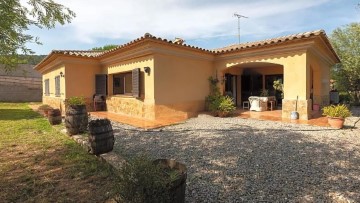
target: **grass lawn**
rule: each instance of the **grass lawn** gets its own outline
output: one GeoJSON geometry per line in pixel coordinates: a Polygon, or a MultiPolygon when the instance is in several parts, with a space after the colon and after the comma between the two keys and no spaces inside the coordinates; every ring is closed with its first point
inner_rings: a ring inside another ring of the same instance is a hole
{"type": "Polygon", "coordinates": [[[25,103],[0,103],[0,202],[102,202],[114,196],[115,190],[115,175],[108,165],[100,161],[94,156],[88,154],[85,150],[66,135],[61,133],[50,125],[46,119],[30,109],[25,103]]]}

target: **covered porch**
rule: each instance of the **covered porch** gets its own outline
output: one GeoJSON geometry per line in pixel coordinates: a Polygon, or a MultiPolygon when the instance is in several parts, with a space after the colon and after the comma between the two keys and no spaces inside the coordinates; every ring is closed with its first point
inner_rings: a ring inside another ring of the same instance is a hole
{"type": "MultiPolygon", "coordinates": [[[[282,57],[256,56],[255,60],[247,60],[240,57],[236,58],[234,57],[230,60],[218,65],[217,70],[220,72],[223,79],[221,83],[221,88],[224,94],[233,97],[237,107],[242,107],[245,102],[249,101],[249,97],[258,97],[262,98],[270,97],[274,98],[276,106],[275,109],[281,109],[281,117],[285,119],[290,118],[291,112],[295,111],[299,113],[299,120],[308,120],[314,117],[312,111],[321,107],[329,104],[329,92],[330,70],[327,64],[320,63],[312,53],[304,53],[292,54],[288,56],[285,55],[282,57]],[[282,84],[282,91],[277,90],[273,87],[274,81],[280,81],[282,84]]],[[[264,109],[267,110],[266,106],[264,109]]]]}
{"type": "Polygon", "coordinates": [[[222,74],[224,75],[223,82],[223,90],[224,94],[231,96],[234,100],[235,104],[239,107],[243,106],[244,102],[247,102],[251,96],[274,97],[276,106],[281,107],[282,101],[282,92],[277,90],[273,87],[274,81],[279,80],[282,84],[284,80],[284,69],[282,65],[270,63],[258,62],[253,63],[249,63],[237,65],[231,67],[224,70],[222,74]]]}

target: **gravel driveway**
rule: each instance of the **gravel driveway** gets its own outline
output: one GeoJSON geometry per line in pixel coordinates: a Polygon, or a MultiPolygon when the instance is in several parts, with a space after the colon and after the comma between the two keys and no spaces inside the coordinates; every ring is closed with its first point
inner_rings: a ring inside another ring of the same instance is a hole
{"type": "MultiPolygon", "coordinates": [[[[360,202],[360,121],[354,129],[346,128],[342,130],[336,130],[329,128],[278,122],[236,118],[218,118],[202,115],[197,118],[189,119],[184,123],[150,131],[146,131],[120,124],[114,124],[116,140],[115,151],[126,156],[131,156],[145,153],[154,158],[172,158],[186,164],[188,168],[188,173],[186,197],[186,202],[360,202]]],[[[352,117],[346,120],[346,125],[353,125],[357,117],[352,117]]]]}

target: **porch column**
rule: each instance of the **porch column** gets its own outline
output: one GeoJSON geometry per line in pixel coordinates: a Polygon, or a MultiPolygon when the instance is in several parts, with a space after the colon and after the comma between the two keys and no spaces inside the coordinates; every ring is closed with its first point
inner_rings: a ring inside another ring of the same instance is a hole
{"type": "Polygon", "coordinates": [[[310,66],[307,62],[306,54],[305,53],[296,56],[288,63],[284,65],[284,96],[282,110],[282,117],[286,118],[290,118],[291,112],[296,110],[299,114],[299,118],[303,120],[308,120],[311,115],[311,107],[310,90],[311,86],[310,79],[310,66]]]}

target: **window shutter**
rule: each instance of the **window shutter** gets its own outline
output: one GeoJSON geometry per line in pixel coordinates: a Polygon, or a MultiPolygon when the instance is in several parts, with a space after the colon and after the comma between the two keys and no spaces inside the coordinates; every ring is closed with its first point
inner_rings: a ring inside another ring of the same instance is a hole
{"type": "Polygon", "coordinates": [[[49,95],[50,94],[49,87],[49,79],[46,79],[45,82],[45,95],[49,95]]]}
{"type": "Polygon", "coordinates": [[[96,94],[107,95],[107,75],[105,74],[98,74],[96,75],[95,76],[95,92],[96,94]]]}
{"type": "Polygon", "coordinates": [[[60,96],[60,76],[56,76],[55,79],[55,96],[60,96]]]}
{"type": "Polygon", "coordinates": [[[140,68],[137,68],[132,70],[132,95],[137,98],[141,97],[140,96],[140,68]]]}

